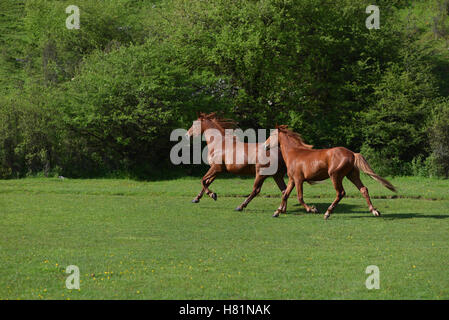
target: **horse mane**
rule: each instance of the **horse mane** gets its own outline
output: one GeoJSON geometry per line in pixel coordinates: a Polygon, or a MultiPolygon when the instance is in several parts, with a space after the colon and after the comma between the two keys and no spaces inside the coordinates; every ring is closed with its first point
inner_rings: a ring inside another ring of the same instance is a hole
{"type": "Polygon", "coordinates": [[[306,144],[300,134],[297,133],[289,129],[287,125],[280,125],[275,127],[277,129],[285,134],[289,137],[293,139],[298,146],[303,147],[308,149],[312,149],[313,147],[313,145],[306,144]]]}
{"type": "Polygon", "coordinates": [[[213,122],[220,127],[224,129],[233,129],[237,127],[237,123],[234,120],[225,118],[218,116],[216,112],[213,112],[209,114],[203,113],[202,112],[198,114],[199,119],[205,119],[209,120],[213,122]]]}

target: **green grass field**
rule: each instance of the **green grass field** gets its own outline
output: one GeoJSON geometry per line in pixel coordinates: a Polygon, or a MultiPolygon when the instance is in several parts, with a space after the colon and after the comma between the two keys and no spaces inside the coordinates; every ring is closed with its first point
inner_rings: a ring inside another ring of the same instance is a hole
{"type": "Polygon", "coordinates": [[[329,221],[323,221],[323,213],[334,197],[334,191],[329,181],[320,185],[305,186],[305,201],[318,207],[320,215],[308,214],[298,204],[295,190],[291,195],[287,213],[276,219],[270,217],[281,201],[272,178],[267,180],[260,195],[242,212],[235,212],[235,208],[251,190],[252,179],[218,178],[210,188],[219,195],[216,202],[206,196],[197,205],[190,202],[199,190],[200,183],[198,178],[151,182],[141,182],[130,180],[85,180],[32,178],[21,180],[0,181],[0,299],[449,299],[449,181],[418,178],[396,178],[391,180],[400,190],[397,196],[365,176],[363,180],[369,188],[374,204],[384,215],[379,218],[373,217],[355,187],[345,180],[348,197],[342,200],[329,221]],[[81,275],[80,290],[65,288],[67,265],[78,265],[81,275]],[[380,289],[367,290],[365,268],[376,264],[380,270],[380,289]]]}

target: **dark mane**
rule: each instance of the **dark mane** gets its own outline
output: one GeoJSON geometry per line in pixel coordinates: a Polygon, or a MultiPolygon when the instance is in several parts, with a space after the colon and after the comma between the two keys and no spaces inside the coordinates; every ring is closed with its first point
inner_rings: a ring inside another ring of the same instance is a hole
{"type": "Polygon", "coordinates": [[[208,114],[202,113],[198,114],[200,119],[205,119],[209,120],[213,122],[217,125],[224,129],[233,129],[237,127],[237,123],[233,120],[232,119],[228,119],[218,116],[216,112],[215,112],[208,114]]]}
{"type": "Polygon", "coordinates": [[[275,127],[281,132],[285,133],[288,137],[293,139],[295,142],[297,144],[302,147],[310,149],[314,148],[313,147],[313,145],[306,144],[300,134],[297,133],[290,130],[287,125],[280,125],[275,127]]]}

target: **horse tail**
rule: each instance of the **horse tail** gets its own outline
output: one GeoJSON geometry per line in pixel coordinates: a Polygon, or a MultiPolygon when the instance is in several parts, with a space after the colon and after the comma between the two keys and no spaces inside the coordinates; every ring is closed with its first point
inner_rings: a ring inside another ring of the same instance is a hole
{"type": "Polygon", "coordinates": [[[377,175],[369,165],[365,158],[359,153],[354,153],[355,157],[355,163],[354,163],[357,168],[361,170],[372,178],[380,183],[385,187],[394,192],[397,192],[396,188],[387,180],[377,175]]]}

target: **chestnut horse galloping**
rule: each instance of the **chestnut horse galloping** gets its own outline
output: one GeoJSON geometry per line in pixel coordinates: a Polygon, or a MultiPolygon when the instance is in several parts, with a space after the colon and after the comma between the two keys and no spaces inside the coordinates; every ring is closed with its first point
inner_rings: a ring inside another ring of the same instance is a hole
{"type": "Polygon", "coordinates": [[[217,200],[217,195],[208,188],[220,172],[228,172],[241,175],[256,175],[252,192],[242,204],[236,208],[237,212],[243,210],[248,204],[260,191],[264,181],[268,177],[272,175],[281,192],[285,192],[286,186],[283,178],[286,172],[286,168],[279,149],[274,149],[269,152],[275,152],[269,161],[277,161],[277,170],[270,174],[265,171],[270,165],[270,162],[265,163],[258,157],[260,151],[266,153],[263,147],[263,143],[246,143],[239,141],[237,137],[233,135],[226,134],[225,129],[235,128],[235,122],[233,121],[217,117],[216,113],[206,114],[200,113],[197,120],[200,125],[193,125],[186,134],[188,137],[205,135],[208,148],[208,160],[210,168],[202,179],[202,189],[198,195],[191,201],[198,204],[205,191],[212,199],[217,200]],[[234,155],[232,161],[225,157],[230,154],[234,155]],[[241,161],[235,161],[238,156],[241,161]],[[238,154],[240,150],[243,154],[238,154]]]}
{"type": "Polygon", "coordinates": [[[280,213],[286,213],[287,200],[293,188],[296,184],[298,200],[305,208],[307,212],[317,212],[315,207],[307,205],[303,199],[303,184],[305,181],[311,183],[331,178],[332,182],[337,194],[335,199],[329,207],[324,215],[324,219],[328,219],[334,209],[341,199],[345,196],[345,192],[342,181],[345,176],[357,187],[364,197],[369,207],[370,212],[375,216],[380,216],[380,212],[373,207],[369,195],[368,190],[363,184],[360,178],[360,170],[361,170],[390,190],[396,193],[396,189],[390,182],[376,174],[371,168],[363,156],[359,153],[355,153],[343,147],[338,147],[327,149],[312,149],[313,146],[305,144],[300,135],[288,129],[286,125],[277,126],[278,132],[274,131],[267,140],[264,145],[265,149],[269,149],[279,145],[285,162],[287,167],[287,174],[289,178],[286,191],[284,192],[280,206],[275,212],[273,217],[278,217],[280,213]]]}

